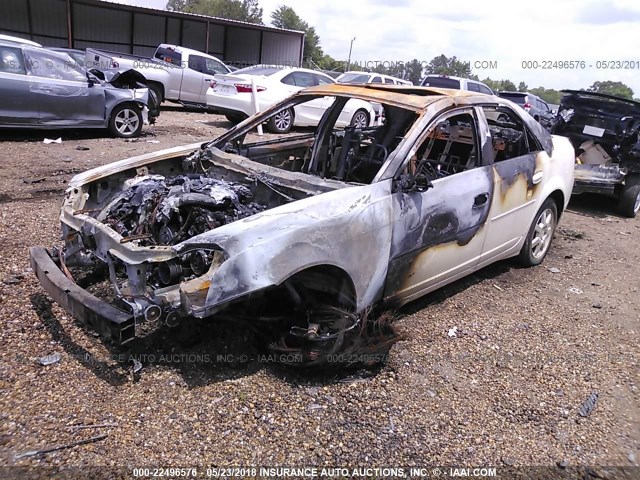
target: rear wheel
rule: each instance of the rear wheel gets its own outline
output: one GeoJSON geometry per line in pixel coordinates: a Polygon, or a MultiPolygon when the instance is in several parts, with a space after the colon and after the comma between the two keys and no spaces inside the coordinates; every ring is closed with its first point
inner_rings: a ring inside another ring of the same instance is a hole
{"type": "Polygon", "coordinates": [[[364,109],[358,109],[354,114],[350,123],[350,125],[359,128],[366,128],[369,124],[369,115],[364,109]]]}
{"type": "Polygon", "coordinates": [[[553,199],[548,198],[539,209],[529,230],[524,244],[519,255],[519,259],[523,266],[529,267],[538,265],[542,263],[548,252],[557,223],[558,216],[556,203],[553,199]]]}
{"type": "Polygon", "coordinates": [[[620,213],[626,217],[633,218],[637,215],[640,210],[640,184],[636,184],[626,185],[625,186],[620,195],[618,202],[618,208],[620,213]]]}
{"type": "Polygon", "coordinates": [[[121,104],[114,108],[111,115],[109,123],[109,129],[112,134],[118,137],[125,138],[130,138],[139,136],[141,132],[143,124],[142,112],[141,112],[140,108],[131,104],[121,104]]]}
{"type": "Polygon", "coordinates": [[[280,112],[275,115],[267,122],[267,126],[270,131],[274,133],[286,133],[290,131],[293,125],[294,121],[294,113],[292,109],[287,109],[280,112]]]}

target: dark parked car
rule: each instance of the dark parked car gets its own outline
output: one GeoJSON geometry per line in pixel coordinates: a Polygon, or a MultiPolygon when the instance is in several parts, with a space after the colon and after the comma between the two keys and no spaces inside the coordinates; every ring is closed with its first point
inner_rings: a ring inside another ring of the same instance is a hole
{"type": "Polygon", "coordinates": [[[518,92],[502,91],[497,94],[503,98],[507,99],[519,105],[532,116],[542,125],[549,131],[553,126],[555,116],[551,107],[546,102],[536,95],[526,92],[518,92]]]}
{"type": "Polygon", "coordinates": [[[640,102],[614,96],[584,91],[564,90],[553,133],[568,137],[576,150],[575,183],[573,193],[591,192],[611,195],[618,199],[618,207],[621,214],[634,218],[640,210],[640,102]]]}
{"type": "Polygon", "coordinates": [[[147,106],[149,109],[149,123],[154,123],[157,118],[160,114],[160,107],[161,101],[156,89],[150,84],[143,74],[139,73],[136,76],[131,69],[111,69],[101,70],[98,62],[88,62],[86,59],[86,54],[85,50],[57,47],[47,47],[49,50],[67,54],[75,61],[78,66],[92,73],[102,80],[110,81],[117,73],[122,73],[128,71],[130,78],[136,78],[138,83],[137,88],[144,87],[149,88],[149,99],[147,106]]]}
{"type": "Polygon", "coordinates": [[[139,135],[144,124],[149,121],[148,108],[149,90],[139,82],[145,78],[135,71],[111,72],[109,78],[100,78],[81,67],[67,54],[49,50],[45,48],[5,41],[0,42],[0,127],[11,127],[49,129],[68,128],[108,128],[112,134],[121,137],[134,137],[139,135]]]}

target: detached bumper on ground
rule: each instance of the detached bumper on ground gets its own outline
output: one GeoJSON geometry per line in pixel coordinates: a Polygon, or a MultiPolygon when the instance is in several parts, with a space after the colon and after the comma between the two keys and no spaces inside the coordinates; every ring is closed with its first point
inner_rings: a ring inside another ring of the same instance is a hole
{"type": "Polygon", "coordinates": [[[135,336],[135,325],[133,315],[118,309],[92,295],[67,278],[53,260],[45,248],[41,247],[31,247],[30,252],[31,265],[39,281],[44,289],[53,299],[59,305],[76,318],[102,335],[122,344],[132,340],[135,336]]]}

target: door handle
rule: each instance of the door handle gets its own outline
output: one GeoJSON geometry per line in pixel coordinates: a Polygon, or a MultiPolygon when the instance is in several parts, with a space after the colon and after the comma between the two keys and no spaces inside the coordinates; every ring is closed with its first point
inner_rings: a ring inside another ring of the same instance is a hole
{"type": "Polygon", "coordinates": [[[206,82],[210,82],[214,79],[208,79],[206,78],[202,81],[206,82]]]}
{"type": "Polygon", "coordinates": [[[543,177],[543,171],[537,171],[533,174],[532,178],[532,182],[533,184],[537,184],[540,183],[543,177]]]}
{"type": "Polygon", "coordinates": [[[490,195],[486,192],[478,195],[474,198],[473,208],[475,209],[479,208],[483,206],[487,203],[489,196],[490,195]]]}

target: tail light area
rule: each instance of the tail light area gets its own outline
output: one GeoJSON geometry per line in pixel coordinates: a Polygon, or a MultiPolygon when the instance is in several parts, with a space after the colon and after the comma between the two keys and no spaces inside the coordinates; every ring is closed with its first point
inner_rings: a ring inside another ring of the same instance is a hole
{"type": "MultiPolygon", "coordinates": [[[[232,84],[235,88],[238,93],[251,93],[252,89],[252,85],[243,83],[236,83],[232,84]]],[[[218,84],[217,80],[212,80],[210,84],[210,88],[215,88],[218,84]]],[[[261,92],[266,90],[266,87],[256,86],[256,92],[261,92]]]]}
{"type": "MultiPolygon", "coordinates": [[[[250,84],[234,84],[239,94],[240,93],[250,93],[252,90],[252,85],[250,84]]],[[[259,92],[266,90],[266,88],[261,86],[256,86],[256,91],[259,92]]]]}

